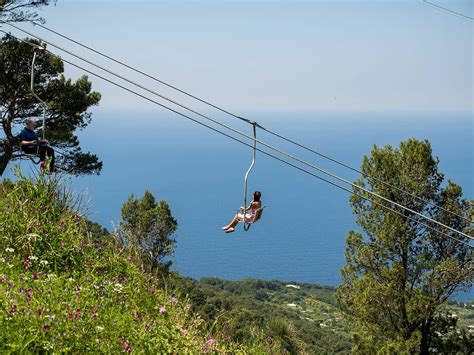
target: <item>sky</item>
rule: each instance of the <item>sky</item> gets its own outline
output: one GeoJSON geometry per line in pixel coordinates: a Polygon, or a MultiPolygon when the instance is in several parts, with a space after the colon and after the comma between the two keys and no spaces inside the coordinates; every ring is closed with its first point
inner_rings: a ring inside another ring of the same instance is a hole
{"type": "MultiPolygon", "coordinates": [[[[231,110],[275,112],[345,111],[473,113],[473,21],[437,8],[419,0],[372,1],[139,1],[58,0],[56,5],[43,8],[40,12],[48,26],[172,84],[231,110]]],[[[107,61],[37,27],[21,24],[26,29],[89,59],[187,104],[187,99],[154,82],[107,61]]],[[[93,87],[104,95],[100,107],[107,110],[150,110],[152,105],[94,78],[93,87]]],[[[473,2],[469,0],[432,0],[434,4],[473,16],[473,2]]],[[[80,72],[66,65],[67,76],[78,77],[80,72]]]]}

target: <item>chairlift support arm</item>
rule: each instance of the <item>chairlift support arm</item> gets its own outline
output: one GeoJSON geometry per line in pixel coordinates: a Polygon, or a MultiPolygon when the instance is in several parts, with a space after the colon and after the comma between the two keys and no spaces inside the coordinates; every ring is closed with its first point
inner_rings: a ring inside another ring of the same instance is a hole
{"type": "Polygon", "coordinates": [[[248,179],[249,175],[255,164],[256,158],[256,146],[257,142],[256,137],[256,129],[258,125],[256,121],[251,121],[250,123],[252,124],[253,128],[253,137],[254,135],[253,143],[254,141],[253,148],[253,157],[252,162],[245,175],[244,182],[244,200],[243,213],[244,231],[248,231],[251,225],[251,223],[247,223],[245,219],[246,218],[247,204],[248,179]]]}

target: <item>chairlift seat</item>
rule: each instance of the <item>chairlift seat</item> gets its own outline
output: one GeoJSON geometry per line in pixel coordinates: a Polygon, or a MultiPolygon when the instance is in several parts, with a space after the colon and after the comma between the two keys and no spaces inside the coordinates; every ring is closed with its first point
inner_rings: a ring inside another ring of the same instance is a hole
{"type": "MultiPolygon", "coordinates": [[[[264,206],[259,208],[258,208],[255,214],[255,216],[254,220],[250,222],[245,220],[245,215],[244,217],[241,221],[239,218],[239,221],[240,223],[253,224],[260,220],[263,213],[264,208],[266,208],[266,206],[264,206]]],[[[243,211],[243,209],[240,209],[239,212],[242,213],[243,211]]]]}

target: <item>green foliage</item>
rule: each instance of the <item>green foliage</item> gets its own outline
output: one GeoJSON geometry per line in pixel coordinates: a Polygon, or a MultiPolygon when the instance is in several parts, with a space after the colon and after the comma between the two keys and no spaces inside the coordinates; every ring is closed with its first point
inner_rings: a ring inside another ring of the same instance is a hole
{"type": "Polygon", "coordinates": [[[248,353],[279,352],[279,348],[264,339],[259,331],[255,330],[251,339],[244,345],[233,342],[223,337],[216,331],[211,332],[201,319],[192,314],[190,305],[160,288],[156,279],[141,270],[136,264],[130,261],[131,256],[113,237],[101,236],[100,241],[91,233],[84,233],[88,224],[71,206],[77,206],[70,196],[64,194],[59,181],[40,175],[36,181],[19,176],[17,183],[6,181],[1,185],[0,204],[0,352],[62,352],[85,353],[91,352],[110,353],[130,352],[149,353],[199,353],[208,352],[231,353],[248,353]]]}
{"type": "Polygon", "coordinates": [[[101,225],[86,218],[84,218],[84,221],[82,226],[83,228],[83,233],[90,236],[95,240],[99,241],[105,239],[110,236],[110,234],[108,230],[101,225]]]}
{"type": "Polygon", "coordinates": [[[305,349],[304,342],[298,338],[298,335],[294,325],[286,320],[276,318],[278,319],[270,319],[267,325],[267,331],[269,335],[273,338],[278,339],[281,343],[282,347],[292,354],[298,354],[305,353],[305,349]]]}
{"type": "Polygon", "coordinates": [[[335,305],[334,290],[330,287],[301,283],[297,283],[294,288],[281,281],[247,279],[236,281],[229,281],[216,278],[204,278],[198,281],[173,275],[165,281],[169,289],[173,289],[176,294],[182,294],[188,298],[193,310],[199,314],[209,324],[216,322],[224,325],[221,330],[222,334],[238,342],[246,342],[253,336],[252,329],[259,328],[263,330],[265,337],[289,353],[296,354],[310,353],[315,354],[332,354],[337,353],[346,354],[350,353],[351,346],[350,337],[350,326],[342,317],[340,310],[335,305]],[[288,306],[297,303],[296,307],[288,306]],[[258,295],[265,295],[263,299],[258,295]]]}
{"type": "MultiPolygon", "coordinates": [[[[78,139],[75,134],[76,130],[85,128],[91,122],[91,113],[87,112],[90,107],[98,104],[101,98],[101,94],[92,91],[91,84],[86,76],[81,77],[75,83],[63,76],[64,67],[61,59],[44,51],[38,51],[37,60],[35,64],[35,92],[47,103],[49,108],[46,119],[46,137],[52,146],[61,149],[63,154],[58,158],[58,164],[65,170],[77,175],[99,173],[102,167],[102,163],[95,155],[82,152],[78,139]]],[[[37,100],[30,91],[30,72],[33,53],[33,47],[27,43],[17,40],[10,36],[6,36],[0,40],[0,120],[4,135],[0,140],[0,176],[4,172],[9,162],[22,157],[16,137],[28,118],[42,119],[42,108],[37,100]]],[[[26,42],[40,44],[37,40],[26,40],[26,42]]]]}
{"type": "MultiPolygon", "coordinates": [[[[430,347],[442,348],[434,339],[445,339],[440,313],[441,307],[453,293],[467,289],[472,285],[474,270],[472,247],[434,232],[408,219],[420,220],[416,215],[395,207],[402,215],[395,214],[365,200],[368,194],[355,187],[356,192],[364,197],[351,196],[350,202],[357,217],[357,224],[364,229],[366,237],[356,231],[350,231],[347,236],[346,259],[347,265],[341,270],[343,281],[337,292],[337,296],[345,312],[352,317],[357,325],[359,336],[354,339],[361,353],[369,352],[367,346],[383,353],[398,353],[427,352],[430,347]],[[438,332],[444,337],[437,337],[438,332]]],[[[449,181],[442,187],[444,176],[438,170],[438,160],[432,158],[430,142],[411,139],[401,143],[397,149],[387,146],[380,148],[374,147],[370,157],[365,157],[362,166],[363,173],[367,175],[367,179],[359,179],[356,183],[398,203],[437,220],[457,230],[468,232],[470,227],[469,219],[472,213],[472,206],[462,196],[461,187],[449,181]],[[418,200],[372,178],[376,177],[422,198],[418,200]],[[448,213],[434,204],[450,210],[460,217],[448,213]]],[[[456,234],[457,239],[468,240],[456,234]]]]}
{"type": "Polygon", "coordinates": [[[132,194],[124,204],[121,211],[122,218],[117,235],[119,239],[127,249],[137,254],[143,267],[151,273],[159,271],[163,271],[167,272],[172,263],[169,257],[173,254],[175,242],[174,235],[177,228],[177,222],[173,217],[170,209],[166,201],[161,201],[157,203],[152,193],[147,190],[142,198],[137,199],[132,194]]]}
{"type": "Polygon", "coordinates": [[[41,255],[41,260],[49,264],[53,270],[61,270],[74,267],[78,267],[83,263],[82,254],[77,252],[79,247],[80,240],[71,237],[77,230],[81,218],[76,211],[71,209],[70,196],[63,194],[64,190],[61,189],[57,180],[47,180],[42,174],[34,185],[28,180],[19,175],[20,180],[15,184],[9,182],[4,184],[2,190],[5,195],[0,202],[1,214],[0,232],[1,244],[6,248],[12,248],[16,250],[16,254],[28,265],[28,256],[41,255]]]}
{"type": "Polygon", "coordinates": [[[3,20],[13,22],[19,22],[28,20],[32,20],[43,21],[37,14],[34,10],[42,6],[46,6],[52,3],[56,4],[56,0],[0,0],[0,18],[3,20]],[[12,11],[21,16],[18,16],[8,11],[12,11]]]}

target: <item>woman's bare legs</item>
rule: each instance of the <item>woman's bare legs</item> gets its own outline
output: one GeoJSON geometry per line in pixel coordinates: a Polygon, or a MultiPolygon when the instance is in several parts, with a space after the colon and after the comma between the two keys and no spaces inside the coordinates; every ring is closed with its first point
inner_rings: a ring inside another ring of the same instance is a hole
{"type": "Polygon", "coordinates": [[[239,213],[235,215],[232,220],[227,226],[223,227],[222,228],[226,231],[230,231],[228,232],[234,231],[234,227],[238,224],[239,220],[243,218],[243,215],[239,213]]]}

